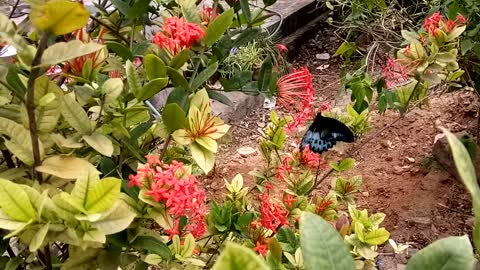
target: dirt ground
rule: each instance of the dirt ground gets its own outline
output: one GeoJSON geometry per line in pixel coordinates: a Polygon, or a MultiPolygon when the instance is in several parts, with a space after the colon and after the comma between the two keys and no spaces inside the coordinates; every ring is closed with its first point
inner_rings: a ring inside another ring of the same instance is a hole
{"type": "MultiPolygon", "coordinates": [[[[443,126],[454,132],[465,131],[474,134],[476,127],[476,108],[477,96],[472,92],[458,91],[433,97],[430,101],[430,106],[420,109],[416,109],[372,141],[364,146],[354,155],[358,165],[348,174],[363,176],[364,184],[361,192],[357,197],[357,203],[360,208],[366,208],[371,212],[384,212],[387,216],[383,224],[391,233],[391,238],[400,243],[410,242],[413,247],[419,249],[437,239],[452,235],[470,234],[473,221],[470,198],[463,186],[436,163],[431,156],[435,136],[440,133],[434,126],[443,126]]],[[[268,121],[269,111],[265,109],[259,109],[250,114],[244,121],[232,123],[232,139],[230,143],[221,145],[214,174],[206,180],[206,189],[216,198],[224,192],[224,179],[231,180],[238,172],[244,176],[246,184],[252,186],[253,179],[247,174],[262,162],[260,153],[243,159],[237,152],[238,148],[247,146],[257,148],[260,136],[258,129],[262,130],[268,121]]],[[[308,66],[314,77],[318,103],[326,101],[334,103],[339,88],[340,60],[336,58],[325,60],[316,60],[316,54],[325,53],[334,54],[339,42],[336,38],[320,33],[315,38],[306,43],[292,62],[295,67],[308,66]]],[[[371,129],[363,138],[369,137],[398,117],[398,113],[389,111],[383,117],[372,110],[371,117],[371,129]]],[[[327,190],[329,181],[325,181],[319,193],[327,190]]]]}

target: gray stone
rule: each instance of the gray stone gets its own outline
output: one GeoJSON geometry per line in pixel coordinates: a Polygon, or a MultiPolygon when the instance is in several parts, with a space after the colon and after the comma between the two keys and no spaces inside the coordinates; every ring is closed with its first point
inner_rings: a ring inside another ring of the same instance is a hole
{"type": "Polygon", "coordinates": [[[212,109],[213,113],[217,115],[225,121],[228,122],[237,121],[243,119],[248,113],[261,107],[264,101],[264,97],[260,95],[255,96],[249,95],[244,94],[240,92],[227,92],[223,94],[228,97],[232,104],[228,105],[223,104],[215,100],[212,100],[212,109]]]}
{"type": "Polygon", "coordinates": [[[241,157],[245,158],[247,157],[256,155],[257,151],[257,150],[251,147],[242,147],[238,149],[237,148],[237,152],[241,157]]]}
{"type": "Polygon", "coordinates": [[[330,58],[330,54],[326,53],[322,53],[320,54],[316,54],[316,59],[323,60],[329,60],[330,58]]]}
{"type": "Polygon", "coordinates": [[[420,224],[428,225],[432,223],[432,220],[428,217],[413,217],[408,220],[408,222],[410,222],[420,224]]]}

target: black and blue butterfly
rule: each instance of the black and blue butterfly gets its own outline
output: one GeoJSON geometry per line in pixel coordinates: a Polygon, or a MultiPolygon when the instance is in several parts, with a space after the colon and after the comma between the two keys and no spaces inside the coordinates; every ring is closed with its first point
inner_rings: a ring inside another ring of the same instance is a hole
{"type": "Polygon", "coordinates": [[[354,135],[352,131],[343,123],[333,118],[328,117],[324,117],[320,111],[316,116],[313,123],[312,123],[302,139],[300,149],[302,152],[306,146],[310,144],[310,150],[315,153],[321,153],[333,147],[336,143],[340,141],[345,142],[354,142],[354,135]]]}

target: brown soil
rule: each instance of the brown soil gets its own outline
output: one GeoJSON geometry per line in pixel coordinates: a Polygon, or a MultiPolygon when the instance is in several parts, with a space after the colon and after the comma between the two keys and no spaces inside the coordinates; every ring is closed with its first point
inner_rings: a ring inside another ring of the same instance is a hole
{"type": "MultiPolygon", "coordinates": [[[[371,212],[384,212],[387,216],[383,225],[391,232],[391,238],[398,243],[410,242],[414,248],[422,248],[437,239],[452,235],[470,234],[473,218],[469,194],[464,189],[461,183],[442,169],[430,156],[435,136],[440,132],[434,127],[443,126],[454,132],[466,130],[473,135],[476,127],[476,110],[477,98],[473,92],[458,91],[430,98],[430,106],[420,109],[416,109],[363,147],[354,155],[358,165],[348,174],[363,176],[364,183],[361,194],[357,195],[357,203],[360,208],[365,208],[371,212]]],[[[268,121],[269,113],[267,109],[260,109],[251,113],[244,121],[233,123],[230,143],[221,146],[215,171],[206,181],[207,190],[217,199],[224,191],[224,179],[231,180],[238,172],[243,175],[246,185],[253,186],[253,179],[247,174],[262,162],[260,153],[243,159],[237,152],[237,148],[249,146],[257,149],[260,136],[258,129],[262,130],[268,121]]],[[[327,37],[326,43],[317,38],[303,45],[301,52],[293,61],[293,66],[308,66],[314,77],[318,102],[329,101],[333,103],[339,88],[340,61],[335,58],[328,60],[316,60],[315,54],[327,52],[333,55],[339,43],[337,39],[327,37]],[[323,65],[330,65],[325,69],[316,69],[323,65]]],[[[363,138],[368,138],[398,117],[398,113],[389,111],[383,117],[374,111],[371,114],[371,129],[363,138]]],[[[326,180],[319,192],[324,192],[329,188],[326,180]]]]}

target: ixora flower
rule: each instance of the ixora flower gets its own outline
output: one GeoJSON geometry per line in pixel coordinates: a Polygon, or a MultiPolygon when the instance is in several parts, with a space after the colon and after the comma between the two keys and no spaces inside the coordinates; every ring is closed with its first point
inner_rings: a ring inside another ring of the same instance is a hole
{"type": "Polygon", "coordinates": [[[277,44],[276,46],[279,51],[282,52],[287,52],[288,50],[288,48],[283,44],[277,44]]]}
{"type": "Polygon", "coordinates": [[[172,138],[179,144],[189,146],[193,157],[202,170],[207,173],[213,168],[215,156],[214,155],[217,151],[218,146],[216,140],[225,135],[229,131],[230,126],[224,123],[220,118],[213,116],[210,105],[210,101],[207,93],[204,88],[193,95],[190,102],[190,107],[188,113],[186,127],[177,130],[172,134],[172,138]]]}
{"type": "Polygon", "coordinates": [[[260,205],[260,217],[261,223],[265,228],[270,230],[276,234],[278,228],[282,225],[287,225],[287,221],[288,211],[284,208],[280,202],[274,203],[271,201],[269,188],[265,192],[259,195],[260,205]]]}
{"type": "Polygon", "coordinates": [[[450,20],[443,17],[440,12],[436,12],[429,17],[425,19],[424,25],[423,26],[426,32],[430,34],[434,37],[438,35],[440,31],[444,31],[444,32],[448,33],[452,32],[455,28],[467,23],[467,21],[463,15],[459,14],[457,15],[456,20],[450,20]]]}
{"type": "Polygon", "coordinates": [[[179,222],[182,217],[187,217],[188,222],[184,229],[185,232],[191,232],[194,237],[198,237],[204,234],[206,230],[204,220],[206,209],[205,202],[205,192],[198,187],[198,180],[185,168],[181,162],[174,161],[170,164],[162,164],[157,156],[147,156],[147,163],[137,169],[137,174],[129,176],[129,187],[138,186],[146,196],[151,198],[158,203],[163,203],[168,214],[174,217],[173,224],[169,224],[168,228],[164,228],[166,233],[170,234],[170,238],[181,233],[179,230],[179,222]]]}
{"type": "Polygon", "coordinates": [[[171,17],[166,19],[163,25],[162,31],[156,33],[152,41],[155,44],[159,46],[159,47],[168,51],[173,55],[175,55],[181,51],[186,48],[190,48],[195,42],[199,42],[206,34],[205,30],[200,26],[194,23],[190,23],[181,18],[175,17],[171,17]]]}
{"type": "Polygon", "coordinates": [[[219,15],[218,11],[216,8],[214,13],[212,6],[207,8],[203,8],[199,13],[200,20],[202,21],[202,25],[208,26],[210,24],[211,20],[215,20],[219,15]]]}
{"type": "Polygon", "coordinates": [[[290,113],[294,115],[294,120],[287,124],[287,131],[292,131],[296,128],[306,123],[309,119],[313,118],[314,112],[313,102],[315,91],[313,87],[312,77],[307,67],[297,70],[294,69],[292,73],[284,76],[279,79],[277,83],[277,104],[287,109],[290,113]]]}

